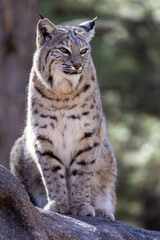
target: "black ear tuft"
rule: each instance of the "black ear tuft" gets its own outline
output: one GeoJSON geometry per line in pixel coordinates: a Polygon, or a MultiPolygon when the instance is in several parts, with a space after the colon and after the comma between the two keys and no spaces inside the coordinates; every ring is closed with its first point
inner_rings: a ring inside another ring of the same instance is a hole
{"type": "Polygon", "coordinates": [[[41,19],[45,19],[44,18],[40,13],[39,16],[41,19]]]}
{"type": "Polygon", "coordinates": [[[94,28],[96,19],[98,18],[96,16],[93,20],[84,22],[78,25],[83,28],[88,32],[92,30],[94,28]]]}
{"type": "Polygon", "coordinates": [[[90,28],[93,29],[95,25],[95,20],[96,22],[97,18],[96,16],[90,23],[90,28]]]}

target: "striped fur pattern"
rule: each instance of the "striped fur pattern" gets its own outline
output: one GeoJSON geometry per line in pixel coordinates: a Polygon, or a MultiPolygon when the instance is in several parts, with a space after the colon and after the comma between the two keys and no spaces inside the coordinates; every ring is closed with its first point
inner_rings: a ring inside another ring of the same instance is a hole
{"type": "Polygon", "coordinates": [[[115,198],[115,185],[117,166],[112,147],[106,136],[106,124],[102,109],[100,94],[96,76],[95,68],[92,61],[91,52],[90,41],[94,35],[94,30],[95,20],[83,23],[76,27],[62,26],[56,26],[45,18],[39,21],[37,27],[37,49],[34,55],[33,66],[31,71],[28,92],[28,105],[26,126],[23,134],[16,142],[12,149],[10,157],[10,167],[13,174],[19,178],[24,185],[29,195],[32,202],[39,207],[52,211],[65,214],[70,213],[75,215],[108,217],[114,220],[115,198]]]}

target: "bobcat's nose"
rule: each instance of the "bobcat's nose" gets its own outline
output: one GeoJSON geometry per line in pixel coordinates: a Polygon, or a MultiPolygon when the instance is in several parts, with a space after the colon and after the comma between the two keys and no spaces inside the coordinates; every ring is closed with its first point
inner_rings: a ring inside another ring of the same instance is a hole
{"type": "Polygon", "coordinates": [[[72,65],[74,66],[77,71],[82,65],[81,63],[76,63],[72,65]]]}

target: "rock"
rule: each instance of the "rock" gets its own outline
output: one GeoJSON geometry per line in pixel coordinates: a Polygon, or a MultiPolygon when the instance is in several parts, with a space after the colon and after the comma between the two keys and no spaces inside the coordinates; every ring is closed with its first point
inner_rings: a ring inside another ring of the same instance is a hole
{"type": "Polygon", "coordinates": [[[120,240],[124,239],[131,240],[143,239],[148,240],[160,240],[160,232],[149,231],[141,228],[134,227],[122,222],[115,222],[99,218],[89,217],[82,217],[67,215],[63,215],[55,213],[45,211],[36,207],[31,203],[27,194],[23,186],[18,179],[13,176],[6,168],[0,166],[0,240],[70,240],[120,240]]]}

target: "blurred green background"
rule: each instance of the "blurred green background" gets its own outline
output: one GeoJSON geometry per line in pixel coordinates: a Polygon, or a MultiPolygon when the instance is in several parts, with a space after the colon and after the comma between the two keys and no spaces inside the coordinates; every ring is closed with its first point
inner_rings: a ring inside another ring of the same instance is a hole
{"type": "MultiPolygon", "coordinates": [[[[108,136],[114,148],[118,163],[117,196],[117,204],[116,219],[129,223],[133,225],[146,228],[152,230],[160,230],[160,119],[160,18],[160,0],[98,0],[36,0],[37,4],[34,8],[38,10],[35,15],[39,13],[45,17],[47,17],[56,24],[66,23],[70,24],[93,18],[98,15],[96,26],[96,35],[92,42],[92,55],[97,71],[102,97],[104,109],[107,119],[108,136]]],[[[19,136],[22,131],[18,130],[14,136],[19,136]]],[[[24,79],[26,85],[28,80],[24,79]]],[[[29,57],[30,61],[31,66],[31,57],[29,57]]],[[[34,24],[34,32],[36,27],[34,24]]],[[[12,140],[10,146],[14,141],[12,140]]]]}

